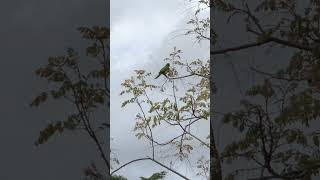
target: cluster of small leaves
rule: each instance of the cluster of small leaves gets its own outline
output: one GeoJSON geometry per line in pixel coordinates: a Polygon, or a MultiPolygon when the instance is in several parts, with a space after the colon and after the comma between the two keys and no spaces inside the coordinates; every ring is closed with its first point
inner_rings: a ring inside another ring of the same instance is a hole
{"type": "Polygon", "coordinates": [[[289,9],[287,8],[294,9],[296,4],[296,3],[293,2],[295,1],[287,0],[266,0],[262,1],[256,6],[255,11],[273,11],[282,9],[289,9]]]}
{"type": "Polygon", "coordinates": [[[151,73],[147,73],[143,70],[135,70],[136,76],[136,78],[133,77],[130,79],[125,80],[121,85],[126,89],[122,91],[121,90],[120,95],[130,94],[128,95],[132,94],[132,97],[122,103],[122,107],[124,107],[131,103],[135,103],[138,97],[139,97],[145,93],[145,91],[150,90],[152,90],[158,88],[158,86],[152,84],[148,84],[145,78],[151,76],[151,73]]]}
{"type": "MultiPolygon", "coordinates": [[[[198,5],[199,8],[201,5],[204,5],[206,9],[207,8],[211,7],[211,4],[214,2],[211,0],[196,0],[196,2],[198,5]]],[[[191,3],[191,2],[195,0],[187,0],[191,3]]]]}
{"type": "MultiPolygon", "coordinates": [[[[320,15],[318,11],[320,7],[319,3],[312,0],[308,0],[304,2],[306,7],[303,7],[303,11],[301,11],[302,8],[297,6],[297,1],[285,0],[264,0],[257,5],[255,9],[256,12],[267,12],[272,13],[273,16],[277,15],[279,18],[277,25],[273,27],[278,30],[281,37],[283,37],[292,42],[295,42],[307,45],[311,45],[318,41],[320,36],[319,31],[318,20],[320,15]]],[[[303,5],[299,3],[299,6],[303,5]]]]}
{"type": "Polygon", "coordinates": [[[101,78],[101,77],[105,79],[110,76],[110,70],[109,55],[108,51],[110,50],[109,48],[110,34],[110,29],[103,26],[94,26],[90,28],[88,27],[79,27],[78,29],[82,35],[83,38],[88,40],[91,44],[87,47],[86,52],[87,56],[90,56],[98,59],[101,65],[100,68],[93,70],[88,74],[89,77],[96,78],[101,78]]]}
{"type": "Polygon", "coordinates": [[[271,81],[270,81],[266,79],[267,80],[265,80],[263,85],[259,85],[255,86],[248,90],[247,90],[246,94],[250,96],[257,96],[259,95],[265,98],[271,98],[274,94],[274,90],[272,86],[271,81]]]}
{"type": "Polygon", "coordinates": [[[111,177],[111,180],[126,180],[128,179],[124,177],[119,175],[115,175],[111,177]]]}
{"type": "Polygon", "coordinates": [[[192,25],[192,29],[188,30],[185,34],[186,35],[194,35],[196,39],[197,42],[201,42],[203,40],[210,40],[210,35],[216,36],[216,32],[215,34],[214,31],[210,31],[210,18],[208,17],[204,17],[200,14],[203,12],[208,13],[205,11],[209,6],[210,8],[210,1],[208,0],[201,0],[197,1],[198,5],[198,9],[196,10],[194,14],[194,18],[190,19],[187,23],[187,24],[192,25]],[[204,7],[201,6],[205,5],[204,6],[204,7]]]}
{"type": "MultiPolygon", "coordinates": [[[[319,170],[320,166],[313,165],[311,171],[300,165],[303,160],[310,159],[310,161],[315,160],[313,155],[307,150],[303,151],[299,150],[295,151],[290,147],[295,146],[295,149],[306,149],[319,146],[319,136],[315,132],[311,135],[306,133],[301,124],[308,129],[310,121],[316,120],[319,116],[320,108],[320,104],[319,100],[315,99],[310,89],[288,95],[285,99],[281,99],[280,103],[287,102],[284,109],[279,111],[278,115],[272,116],[268,111],[274,104],[259,105],[251,103],[247,100],[241,101],[242,109],[234,113],[230,113],[225,116],[223,122],[228,124],[232,124],[234,128],[236,128],[244,135],[227,146],[222,154],[223,159],[230,163],[240,158],[244,158],[253,162],[261,158],[273,165],[277,164],[283,168],[280,174],[290,177],[298,176],[302,174],[306,177],[316,174],[319,170]],[[269,152],[270,159],[266,159],[266,152],[269,152]],[[299,174],[294,174],[298,172],[302,172],[299,174]],[[267,149],[265,153],[263,149],[267,149]]],[[[277,91],[272,87],[272,83],[266,81],[263,85],[255,86],[249,90],[247,94],[252,97],[259,95],[267,99],[275,98],[277,91]]]]}
{"type": "Polygon", "coordinates": [[[165,178],[167,174],[167,172],[165,171],[161,171],[163,172],[155,173],[151,176],[149,178],[141,177],[139,178],[142,180],[161,180],[165,178]]]}
{"type": "Polygon", "coordinates": [[[228,162],[226,163],[231,163],[235,160],[239,158],[246,158],[244,159],[251,161],[249,160],[254,160],[249,158],[254,157],[258,154],[259,154],[259,150],[256,148],[261,146],[259,139],[260,137],[261,139],[261,135],[257,128],[250,128],[245,135],[245,137],[239,140],[233,142],[227,145],[222,154],[222,160],[228,162]]]}
{"type": "MultiPolygon", "coordinates": [[[[94,163],[90,163],[92,164],[87,168],[84,171],[85,179],[88,180],[106,180],[107,178],[102,174],[101,174],[94,163]]],[[[125,180],[127,179],[121,179],[121,177],[120,177],[117,179],[117,177],[114,179],[113,178],[113,177],[110,179],[114,180],[125,180]]]]}
{"type": "Polygon", "coordinates": [[[180,161],[182,161],[188,158],[190,153],[192,152],[194,148],[193,148],[192,144],[188,143],[189,142],[190,142],[194,139],[191,137],[189,137],[185,135],[178,141],[173,141],[170,143],[174,145],[177,147],[175,148],[180,150],[174,155],[178,157],[180,161]]]}
{"type": "MultiPolygon", "coordinates": [[[[209,103],[210,93],[208,89],[205,89],[205,87],[199,87],[195,86],[185,92],[185,96],[180,98],[179,100],[184,103],[186,104],[179,109],[180,112],[185,112],[186,114],[190,114],[196,117],[200,117],[207,120],[209,119],[209,103]]],[[[200,83],[202,83],[201,80],[200,83]]]]}
{"type": "MultiPolygon", "coordinates": [[[[109,36],[109,32],[108,28],[95,26],[91,28],[81,27],[79,29],[85,39],[89,40],[92,44],[100,44],[98,51],[87,50],[88,55],[95,57],[95,61],[90,62],[96,67],[88,72],[83,72],[81,69],[81,63],[85,64],[84,60],[81,60],[77,52],[73,49],[69,48],[65,56],[48,57],[48,63],[44,66],[39,68],[35,71],[36,75],[48,81],[50,89],[41,93],[31,102],[30,106],[36,107],[47,101],[50,97],[55,100],[59,100],[63,99],[69,101],[76,107],[78,112],[74,115],[69,117],[67,121],[60,121],[50,124],[43,130],[41,132],[36,144],[42,144],[44,143],[57,132],[63,132],[63,129],[75,130],[77,126],[84,125],[82,114],[92,112],[99,107],[105,106],[106,100],[109,95],[109,90],[106,82],[110,72],[107,57],[105,56],[106,50],[104,46],[109,36]]],[[[109,126],[101,125],[100,128],[105,128],[109,126]]]]}
{"type": "Polygon", "coordinates": [[[212,7],[217,10],[225,12],[228,12],[232,10],[234,6],[227,0],[211,0],[211,7],[212,7]]]}
{"type": "Polygon", "coordinates": [[[98,26],[94,26],[90,28],[88,27],[79,27],[78,29],[82,34],[82,38],[85,39],[93,41],[108,41],[110,38],[110,29],[106,28],[108,27],[98,26]]]}
{"type": "Polygon", "coordinates": [[[74,115],[74,114],[68,116],[67,120],[63,121],[54,122],[49,124],[41,131],[40,130],[40,135],[35,143],[37,146],[47,142],[49,138],[55,134],[56,132],[60,133],[64,131],[65,129],[69,130],[73,130],[77,128],[79,126],[80,122],[78,115],[74,115]]]}
{"type": "Polygon", "coordinates": [[[315,176],[319,175],[319,173],[320,163],[319,158],[316,158],[298,150],[290,149],[285,151],[277,153],[274,156],[275,161],[279,161],[284,164],[285,164],[285,166],[282,170],[283,174],[293,174],[292,178],[293,177],[299,175],[304,180],[311,180],[313,176],[315,176]],[[292,162],[298,162],[296,163],[290,163],[292,162]]]}
{"type": "Polygon", "coordinates": [[[129,104],[137,104],[142,111],[136,115],[136,122],[134,130],[138,139],[144,138],[153,142],[150,128],[155,128],[163,123],[166,124],[179,124],[184,127],[180,138],[175,138],[163,144],[175,145],[178,152],[174,154],[182,160],[189,157],[187,156],[193,151],[193,145],[188,143],[195,139],[187,136],[191,124],[197,121],[202,120],[209,119],[209,100],[210,96],[209,75],[209,61],[203,62],[200,60],[195,60],[190,63],[183,63],[181,56],[182,51],[176,48],[174,48],[172,53],[164,60],[173,64],[170,69],[164,86],[160,87],[147,82],[148,78],[152,74],[146,72],[143,70],[136,70],[135,75],[123,82],[122,85],[125,89],[119,95],[127,95],[127,100],[123,101],[122,106],[123,108],[129,104]],[[179,94],[179,98],[175,93],[179,91],[174,82],[179,80],[175,80],[182,72],[186,72],[188,76],[186,77],[193,76],[200,80],[196,81],[195,85],[186,90],[184,94],[179,94]],[[152,100],[148,93],[158,89],[163,92],[165,91],[174,94],[170,97],[166,97],[161,100],[156,101],[152,100]],[[171,85],[165,85],[168,81],[171,85]]]}
{"type": "MultiPolygon", "coordinates": [[[[210,67],[209,67],[210,65],[209,60],[205,61],[198,59],[193,61],[189,64],[187,71],[193,74],[201,75],[203,77],[209,77],[210,73],[210,67]]],[[[207,88],[209,83],[205,83],[206,86],[207,84],[207,88]]]]}
{"type": "Polygon", "coordinates": [[[204,159],[206,158],[202,157],[201,158],[197,160],[197,169],[199,169],[198,173],[197,174],[198,176],[202,176],[206,178],[207,179],[208,179],[209,171],[209,162],[211,161],[204,159]]]}
{"type": "Polygon", "coordinates": [[[278,117],[275,118],[275,121],[283,125],[290,125],[294,123],[299,122],[304,125],[308,127],[309,125],[309,121],[316,120],[316,118],[320,116],[320,101],[316,99],[314,99],[312,95],[312,91],[308,90],[307,90],[300,93],[292,95],[289,100],[290,105],[289,105],[285,108],[283,112],[280,113],[278,117]]]}
{"type": "Polygon", "coordinates": [[[48,96],[46,92],[43,92],[35,98],[30,105],[31,106],[35,106],[36,107],[40,105],[42,103],[46,101],[48,96]]]}
{"type": "Polygon", "coordinates": [[[304,179],[311,179],[312,177],[316,177],[320,175],[320,159],[308,158],[299,160],[299,167],[297,168],[305,170],[303,172],[305,175],[304,179]]]}
{"type": "MultiPolygon", "coordinates": [[[[174,49],[173,53],[169,54],[173,56],[169,59],[175,64],[179,66],[186,67],[186,72],[196,76],[200,77],[198,81],[194,86],[189,88],[186,93],[184,97],[179,98],[180,101],[185,103],[185,105],[180,107],[179,112],[193,112],[193,115],[197,114],[196,117],[201,117],[205,119],[209,119],[209,109],[210,87],[209,79],[210,73],[210,65],[209,60],[205,62],[199,59],[194,60],[190,63],[182,63],[180,59],[180,55],[178,60],[175,60],[174,56],[178,56],[177,54],[181,53],[181,51],[174,49]]],[[[173,71],[177,73],[173,74],[178,77],[178,72],[174,67],[173,71]]],[[[174,77],[172,74],[172,76],[169,77],[174,77]]]]}
{"type": "Polygon", "coordinates": [[[49,80],[58,82],[63,81],[64,75],[63,71],[62,71],[64,66],[65,67],[72,69],[76,68],[79,62],[79,57],[77,52],[72,48],[68,48],[67,51],[67,55],[65,56],[61,56],[49,57],[48,60],[48,65],[44,67],[37,69],[35,73],[40,77],[42,78],[46,78],[49,80]],[[56,76],[58,77],[56,81],[55,75],[56,76]]]}
{"type": "MultiPolygon", "coordinates": [[[[200,19],[198,19],[197,14],[196,14],[195,18],[187,22],[187,24],[189,24],[193,25],[193,29],[189,30],[184,34],[187,35],[195,35],[197,42],[201,42],[203,40],[208,40],[210,39],[210,35],[207,33],[210,33],[210,18],[200,19]]],[[[213,33],[214,36],[217,34],[213,33]]]]}

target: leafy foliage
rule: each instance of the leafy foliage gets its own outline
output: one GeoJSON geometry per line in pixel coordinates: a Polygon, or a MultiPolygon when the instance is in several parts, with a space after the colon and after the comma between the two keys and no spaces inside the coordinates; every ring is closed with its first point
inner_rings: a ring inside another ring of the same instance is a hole
{"type": "Polygon", "coordinates": [[[168,172],[163,171],[162,172],[153,174],[153,175],[148,178],[142,177],[139,178],[142,180],[159,180],[164,179],[167,173],[168,172]]]}
{"type": "Polygon", "coordinates": [[[64,100],[70,103],[75,111],[67,116],[66,120],[54,121],[50,123],[41,131],[39,136],[35,143],[38,146],[47,143],[53,136],[66,130],[84,130],[95,144],[103,161],[106,166],[106,176],[99,172],[94,164],[85,171],[85,175],[88,179],[97,180],[105,179],[109,174],[110,165],[97,133],[111,127],[108,123],[99,121],[90,116],[99,109],[103,109],[107,107],[110,90],[107,82],[110,75],[109,58],[109,29],[105,27],[94,26],[92,27],[78,27],[83,39],[87,40],[89,44],[86,50],[86,57],[81,57],[74,48],[68,48],[66,55],[60,56],[49,57],[46,65],[39,68],[34,73],[41,78],[47,80],[48,84],[48,90],[41,92],[30,104],[31,107],[37,107],[49,100],[55,100],[60,101],[64,100]],[[89,65],[94,68],[88,70],[89,65]]]}
{"type": "MultiPolygon", "coordinates": [[[[150,128],[155,128],[163,123],[170,125],[176,124],[177,126],[181,125],[182,134],[180,135],[180,139],[175,138],[169,143],[176,146],[178,151],[177,155],[179,156],[181,160],[188,157],[188,154],[192,152],[193,146],[187,141],[192,141],[194,138],[188,129],[190,125],[200,120],[205,120],[209,119],[209,82],[208,78],[209,68],[209,60],[205,64],[200,60],[196,60],[190,63],[183,63],[180,59],[181,50],[174,49],[169,58],[164,59],[175,65],[168,74],[168,80],[171,84],[167,90],[165,86],[161,87],[151,83],[148,83],[148,78],[152,75],[143,70],[135,70],[136,76],[126,80],[122,84],[124,90],[119,94],[124,95],[129,98],[122,103],[122,107],[126,107],[130,104],[135,104],[142,108],[140,108],[141,112],[136,115],[137,122],[135,126],[134,130],[137,131],[136,135],[139,139],[144,138],[151,141],[156,141],[151,139],[151,133],[150,128]],[[195,78],[199,78],[195,85],[186,90],[184,96],[177,97],[178,88],[175,84],[177,78],[187,78],[182,76],[180,77],[177,69],[180,69],[185,67],[185,71],[195,78]],[[167,97],[159,101],[152,100],[148,93],[156,90],[167,92],[172,91],[172,98],[167,97]],[[143,109],[149,109],[146,111],[143,109]]],[[[200,144],[206,144],[202,140],[200,144]]],[[[158,144],[163,144],[161,143],[155,142],[158,144]]]]}
{"type": "MultiPolygon", "coordinates": [[[[81,27],[79,29],[84,38],[90,40],[99,51],[99,53],[86,51],[88,56],[93,56],[97,58],[98,54],[100,58],[91,62],[96,64],[96,68],[87,72],[81,71],[81,64],[83,63],[78,54],[74,49],[70,48],[67,51],[67,55],[64,56],[48,57],[48,64],[35,70],[36,75],[47,80],[50,84],[51,90],[45,91],[35,98],[30,105],[36,107],[47,101],[49,97],[55,100],[65,99],[73,104],[76,108],[78,112],[71,115],[64,121],[60,121],[51,123],[41,132],[36,144],[44,144],[53,135],[57,132],[63,132],[64,129],[75,130],[75,129],[88,128],[89,124],[85,118],[88,113],[92,112],[99,107],[104,107],[109,94],[109,89],[106,81],[109,76],[109,64],[105,58],[105,50],[104,44],[106,43],[108,36],[108,30],[103,27],[97,27],[95,26],[91,28],[81,27]],[[98,47],[97,42],[101,42],[98,47]]],[[[106,127],[102,123],[99,127],[101,128],[106,127]]]]}
{"type": "Polygon", "coordinates": [[[112,175],[111,180],[126,180],[128,179],[122,176],[116,175],[114,176],[113,177],[112,175]]]}

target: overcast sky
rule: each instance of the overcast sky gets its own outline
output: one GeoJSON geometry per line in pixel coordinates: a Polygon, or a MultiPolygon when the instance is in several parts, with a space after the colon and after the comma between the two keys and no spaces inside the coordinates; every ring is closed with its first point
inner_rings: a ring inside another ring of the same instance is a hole
{"type": "Polygon", "coordinates": [[[89,165],[91,160],[98,160],[98,154],[94,146],[84,134],[68,132],[61,136],[57,136],[39,148],[34,147],[34,143],[40,132],[50,121],[63,120],[70,112],[66,109],[66,103],[51,103],[39,108],[30,108],[29,104],[36,94],[46,89],[46,82],[36,77],[34,73],[35,69],[46,63],[48,56],[64,55],[67,47],[73,47],[80,50],[87,44],[81,39],[76,27],[86,25],[108,25],[109,18],[107,16],[109,7],[107,1],[103,0],[31,0],[27,1],[19,0],[6,0],[1,2],[0,11],[0,18],[2,23],[0,31],[0,78],[1,82],[0,99],[0,112],[1,116],[0,137],[1,144],[0,155],[0,179],[5,180],[30,179],[35,180],[62,180],[81,179],[83,169],[89,165]]]}
{"type": "MultiPolygon", "coordinates": [[[[151,153],[150,145],[143,140],[138,140],[134,135],[133,129],[135,122],[135,116],[139,110],[133,105],[123,109],[120,106],[125,97],[120,97],[121,82],[128,78],[132,75],[134,69],[144,69],[151,72],[156,72],[165,64],[164,60],[172,50],[174,46],[183,50],[183,59],[201,58],[205,59],[209,57],[209,48],[208,44],[204,43],[200,45],[194,42],[193,37],[180,36],[187,27],[186,23],[192,13],[194,4],[190,4],[184,0],[164,0],[160,1],[152,0],[138,0],[134,1],[124,0],[115,0],[111,2],[111,136],[113,140],[111,143],[111,147],[122,164],[137,158],[145,157],[151,153]]],[[[135,180],[142,176],[147,177],[156,172],[163,170],[153,163],[144,161],[128,166],[118,173],[125,176],[129,179],[135,180]]],[[[195,176],[194,168],[184,163],[177,163],[174,168],[191,179],[203,179],[195,176]]],[[[194,132],[203,137],[209,134],[209,123],[198,124],[194,132]]],[[[200,148],[196,148],[195,153],[198,155],[203,155],[209,158],[209,153],[200,148]]],[[[166,179],[182,179],[175,175],[171,174],[166,179]]],[[[160,132],[165,132],[167,136],[171,132],[163,131],[157,131],[157,135],[161,136],[160,132]]],[[[195,157],[191,157],[191,165],[195,166],[195,157]]],[[[170,158],[162,161],[167,164],[174,158],[170,158]]],[[[160,78],[156,81],[163,84],[164,78],[160,78]]],[[[158,156],[165,154],[165,152],[160,152],[158,156]]],[[[157,75],[153,73],[152,77],[157,75]]],[[[183,87],[183,81],[180,85],[183,87]]],[[[153,94],[153,97],[158,95],[153,94]]]]}

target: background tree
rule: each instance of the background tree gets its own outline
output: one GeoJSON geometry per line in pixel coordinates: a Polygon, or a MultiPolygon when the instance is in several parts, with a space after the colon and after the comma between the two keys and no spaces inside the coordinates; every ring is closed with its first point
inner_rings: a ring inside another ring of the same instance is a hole
{"type": "Polygon", "coordinates": [[[42,92],[34,99],[30,105],[35,108],[39,106],[50,98],[54,100],[62,101],[64,100],[72,105],[73,112],[65,120],[55,121],[47,125],[41,132],[35,144],[38,146],[47,142],[53,136],[66,130],[76,131],[77,130],[84,131],[95,144],[105,166],[103,169],[104,173],[99,173],[94,163],[85,171],[85,176],[95,179],[102,179],[109,175],[110,162],[108,149],[102,145],[106,140],[107,131],[110,127],[106,111],[109,105],[109,77],[110,73],[109,60],[109,29],[105,27],[94,26],[92,27],[78,27],[83,39],[88,41],[88,46],[86,49],[86,56],[82,57],[73,49],[69,48],[66,55],[62,56],[48,57],[48,64],[35,70],[36,75],[48,81],[48,90],[42,92]],[[96,115],[100,111],[106,117],[102,118],[96,115]],[[91,69],[86,67],[92,67],[91,69]]]}
{"type": "Polygon", "coordinates": [[[257,48],[264,49],[264,45],[270,48],[286,48],[291,50],[292,54],[288,56],[286,65],[272,72],[266,72],[253,67],[248,67],[252,71],[265,77],[261,81],[246,91],[246,95],[241,102],[241,106],[238,111],[226,113],[222,121],[238,130],[237,139],[228,144],[220,155],[222,163],[230,163],[243,162],[251,164],[249,168],[236,167],[231,173],[223,170],[225,179],[236,179],[242,177],[249,179],[311,179],[319,176],[320,163],[319,154],[319,97],[319,41],[320,37],[319,30],[319,15],[320,2],[311,0],[307,1],[268,0],[253,2],[244,0],[240,1],[224,1],[216,0],[212,8],[229,18],[226,23],[231,22],[236,17],[242,20],[243,27],[254,42],[246,42],[237,46],[211,50],[212,56],[239,51],[245,51],[250,48],[257,48]]]}
{"type": "MultiPolygon", "coordinates": [[[[110,127],[107,114],[107,109],[110,105],[109,99],[110,95],[109,84],[110,71],[109,54],[109,37],[110,33],[109,29],[105,27],[94,26],[92,27],[79,27],[78,30],[82,35],[83,39],[88,41],[89,45],[85,50],[85,56],[82,56],[70,47],[67,51],[67,55],[51,57],[48,58],[48,64],[40,68],[35,71],[36,75],[47,80],[49,89],[40,93],[32,102],[30,106],[35,107],[39,106],[50,98],[60,101],[66,101],[72,104],[75,112],[71,114],[63,121],[55,121],[49,124],[41,131],[39,136],[35,143],[38,146],[45,143],[55,135],[66,130],[73,131],[84,131],[95,144],[103,162],[106,166],[101,170],[93,163],[88,167],[84,169],[85,178],[89,180],[106,180],[110,175],[110,164],[109,149],[103,145],[107,138],[107,132],[110,127]],[[101,111],[105,118],[101,118],[99,115],[101,111]],[[91,69],[87,69],[88,65],[91,69]]],[[[165,172],[156,173],[149,178],[144,178],[154,180],[164,178],[166,174],[165,172]]],[[[126,178],[122,176],[111,176],[111,180],[125,180],[126,178]]],[[[117,158],[111,156],[111,162],[118,163],[117,158]]]]}

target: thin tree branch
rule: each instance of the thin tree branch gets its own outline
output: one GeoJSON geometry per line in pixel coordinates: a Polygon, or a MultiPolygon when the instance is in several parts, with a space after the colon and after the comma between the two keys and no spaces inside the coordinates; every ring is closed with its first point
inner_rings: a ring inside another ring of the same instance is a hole
{"type": "Polygon", "coordinates": [[[242,45],[229,48],[213,51],[211,51],[210,55],[216,55],[223,54],[234,51],[239,51],[241,50],[250,48],[263,45],[267,43],[271,42],[271,39],[267,39],[260,42],[252,43],[250,43],[242,45]]]}
{"type": "Polygon", "coordinates": [[[178,172],[165,165],[158,161],[152,158],[148,157],[146,158],[142,158],[136,159],[126,163],[118,168],[112,172],[111,173],[112,176],[113,174],[126,166],[135,162],[147,160],[150,160],[165,168],[170,171],[186,180],[190,180],[190,179],[184,176],[178,172]]]}

